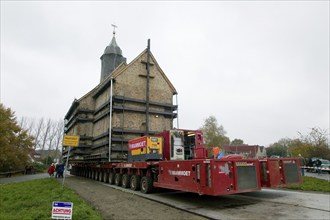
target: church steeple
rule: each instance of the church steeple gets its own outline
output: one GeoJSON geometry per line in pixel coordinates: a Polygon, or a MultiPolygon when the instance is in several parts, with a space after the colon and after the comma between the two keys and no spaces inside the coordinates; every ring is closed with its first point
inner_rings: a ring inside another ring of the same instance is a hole
{"type": "Polygon", "coordinates": [[[103,54],[100,59],[101,59],[101,76],[100,83],[112,73],[115,68],[119,66],[122,62],[126,62],[126,58],[122,56],[122,51],[118,45],[116,41],[115,35],[116,33],[114,29],[118,27],[115,25],[111,25],[114,27],[112,40],[111,40],[110,44],[106,47],[103,54]]]}

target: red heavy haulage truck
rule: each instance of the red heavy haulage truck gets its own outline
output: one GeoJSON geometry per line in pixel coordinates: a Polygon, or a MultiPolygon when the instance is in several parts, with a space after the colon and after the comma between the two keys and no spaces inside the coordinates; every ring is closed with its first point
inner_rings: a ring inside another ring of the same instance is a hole
{"type": "Polygon", "coordinates": [[[295,158],[244,159],[238,155],[228,155],[218,159],[210,159],[204,144],[202,131],[196,130],[175,129],[162,132],[152,136],[146,136],[128,141],[128,162],[81,163],[73,164],[71,174],[85,177],[113,184],[134,190],[140,190],[144,193],[150,193],[159,188],[163,188],[183,191],[215,196],[261,190],[262,187],[275,187],[286,186],[292,184],[302,184],[302,179],[300,171],[299,160],[295,158]]]}

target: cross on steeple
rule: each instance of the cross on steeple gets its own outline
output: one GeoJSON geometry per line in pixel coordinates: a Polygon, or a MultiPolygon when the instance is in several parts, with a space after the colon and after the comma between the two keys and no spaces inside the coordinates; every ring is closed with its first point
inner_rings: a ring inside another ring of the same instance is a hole
{"type": "Polygon", "coordinates": [[[116,32],[115,31],[116,28],[118,28],[118,26],[114,24],[111,24],[111,25],[113,28],[113,34],[114,36],[116,32]]]}

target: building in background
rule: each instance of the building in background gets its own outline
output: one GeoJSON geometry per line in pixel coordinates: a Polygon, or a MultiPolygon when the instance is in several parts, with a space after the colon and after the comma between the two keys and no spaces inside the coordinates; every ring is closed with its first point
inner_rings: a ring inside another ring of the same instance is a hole
{"type": "MultiPolygon", "coordinates": [[[[101,72],[100,83],[94,88],[79,99],[74,100],[65,117],[67,135],[80,135],[79,147],[75,147],[70,150],[70,162],[83,160],[88,161],[94,160],[101,161],[121,161],[127,159],[127,143],[130,139],[150,134],[154,134],[164,130],[173,128],[173,119],[177,117],[177,105],[173,105],[173,96],[178,93],[158,64],[155,58],[150,51],[150,41],[148,41],[148,47],[133,60],[128,65],[116,40],[114,31],[112,41],[106,48],[101,58],[101,72]]],[[[64,157],[67,157],[68,149],[64,148],[62,152],[64,157]]]]}

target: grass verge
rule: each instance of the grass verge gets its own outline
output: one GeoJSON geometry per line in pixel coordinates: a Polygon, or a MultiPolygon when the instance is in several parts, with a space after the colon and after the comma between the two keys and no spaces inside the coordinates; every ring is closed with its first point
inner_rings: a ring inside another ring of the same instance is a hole
{"type": "Polygon", "coordinates": [[[311,177],[303,176],[303,184],[299,185],[294,184],[285,188],[293,190],[311,191],[326,192],[330,192],[330,182],[326,180],[319,179],[314,177],[311,177]]]}
{"type": "Polygon", "coordinates": [[[0,184],[0,219],[12,220],[21,219],[29,219],[38,220],[51,219],[52,205],[52,201],[69,202],[73,202],[73,208],[72,219],[80,219],[103,220],[100,214],[94,210],[72,190],[64,186],[64,188],[55,178],[45,178],[36,180],[14,183],[4,184],[0,184]]]}

